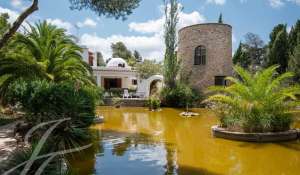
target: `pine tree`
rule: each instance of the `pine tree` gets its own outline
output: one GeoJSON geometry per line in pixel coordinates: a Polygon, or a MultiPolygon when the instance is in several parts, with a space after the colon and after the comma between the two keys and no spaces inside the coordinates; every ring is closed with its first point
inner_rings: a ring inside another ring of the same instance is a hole
{"type": "Polygon", "coordinates": [[[112,52],[112,56],[113,58],[117,58],[117,57],[125,59],[126,61],[130,61],[128,60],[132,59],[132,55],[131,51],[127,49],[127,48],[123,42],[118,42],[116,43],[112,43],[111,47],[113,54],[112,52]]]}
{"type": "Polygon", "coordinates": [[[223,23],[223,18],[222,13],[220,13],[218,21],[218,23],[222,23],[221,24],[223,23]]]}
{"type": "Polygon", "coordinates": [[[281,25],[277,25],[279,26],[276,26],[270,36],[271,41],[269,45],[269,52],[267,66],[270,66],[276,64],[280,65],[279,69],[278,70],[279,73],[283,73],[287,70],[289,58],[289,52],[288,35],[286,29],[286,25],[282,25],[285,26],[282,28],[281,25]],[[277,29],[281,29],[282,30],[279,30],[277,29]]]}

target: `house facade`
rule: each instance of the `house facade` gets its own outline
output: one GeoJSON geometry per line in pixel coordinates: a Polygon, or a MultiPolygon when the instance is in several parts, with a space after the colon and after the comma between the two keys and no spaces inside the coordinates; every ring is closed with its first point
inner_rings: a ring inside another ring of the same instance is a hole
{"type": "Polygon", "coordinates": [[[137,72],[130,67],[124,59],[120,58],[112,58],[107,64],[105,67],[93,67],[93,74],[96,80],[98,86],[99,86],[107,90],[114,88],[123,89],[137,89],[138,80],[137,79],[137,72]]]}

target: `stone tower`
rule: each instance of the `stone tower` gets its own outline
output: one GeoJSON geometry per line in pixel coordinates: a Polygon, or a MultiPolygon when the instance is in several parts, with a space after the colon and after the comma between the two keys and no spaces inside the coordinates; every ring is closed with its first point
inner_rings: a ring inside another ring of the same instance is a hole
{"type": "Polygon", "coordinates": [[[225,77],[232,75],[232,28],[230,25],[217,23],[206,23],[204,24],[199,24],[186,27],[182,28],[179,32],[178,51],[178,55],[181,60],[182,58],[182,70],[184,71],[184,75],[188,78],[190,82],[193,87],[200,90],[204,90],[208,87],[214,85],[226,85],[225,77]]]}

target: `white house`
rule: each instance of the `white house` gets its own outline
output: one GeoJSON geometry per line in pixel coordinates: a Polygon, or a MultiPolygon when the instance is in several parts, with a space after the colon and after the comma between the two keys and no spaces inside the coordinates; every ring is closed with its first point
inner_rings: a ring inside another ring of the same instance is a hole
{"type": "Polygon", "coordinates": [[[106,67],[93,67],[93,73],[96,80],[98,86],[102,87],[107,90],[113,88],[132,89],[136,89],[138,81],[137,80],[137,72],[130,67],[124,59],[120,58],[113,58],[107,63],[106,67]]]}
{"type": "Polygon", "coordinates": [[[151,93],[154,88],[160,88],[162,85],[163,76],[159,75],[154,75],[147,79],[140,79],[136,70],[128,65],[128,64],[124,59],[120,58],[111,58],[104,68],[104,66],[97,66],[97,57],[99,54],[91,52],[85,47],[83,47],[83,51],[82,56],[84,61],[88,63],[93,69],[93,75],[95,79],[98,86],[104,88],[105,90],[109,90],[113,88],[124,89],[135,89],[138,95],[144,97],[148,97],[151,93]]]}

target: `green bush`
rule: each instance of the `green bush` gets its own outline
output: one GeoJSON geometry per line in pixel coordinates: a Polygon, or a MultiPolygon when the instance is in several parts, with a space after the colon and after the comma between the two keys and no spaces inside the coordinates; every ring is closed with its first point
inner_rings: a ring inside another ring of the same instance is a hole
{"type": "Polygon", "coordinates": [[[88,134],[87,129],[93,122],[95,115],[95,107],[98,96],[94,96],[96,91],[90,87],[78,87],[74,86],[74,83],[61,83],[57,84],[44,81],[37,80],[32,82],[20,81],[15,83],[10,86],[11,91],[7,101],[17,103],[21,103],[26,113],[26,122],[31,125],[35,125],[43,122],[65,118],[70,118],[72,119],[59,125],[52,134],[57,146],[64,148],[72,146],[75,146],[74,143],[80,143],[88,138],[88,134]]]}
{"type": "Polygon", "coordinates": [[[192,106],[197,106],[199,105],[202,98],[202,96],[200,92],[198,90],[194,89],[193,89],[189,86],[183,83],[177,82],[175,88],[168,88],[166,87],[162,89],[161,94],[162,104],[163,106],[172,107],[179,107],[181,108],[189,106],[194,107],[192,106]]]}
{"type": "MultiPolygon", "coordinates": [[[[32,144],[32,145],[16,149],[11,153],[7,159],[7,160],[3,161],[0,166],[0,172],[1,174],[25,162],[30,160],[35,148],[36,148],[36,144],[32,144]]],[[[49,163],[45,168],[42,173],[42,175],[66,175],[69,171],[69,167],[67,161],[62,157],[64,156],[55,156],[49,163]]],[[[45,162],[48,157],[46,158],[38,159],[34,161],[27,174],[32,175],[30,174],[35,174],[40,167],[45,162]]],[[[42,150],[41,148],[40,156],[41,155],[43,155],[48,154],[54,151],[52,146],[50,144],[48,145],[44,145],[42,150]]],[[[10,175],[20,175],[24,168],[24,166],[21,166],[12,172],[11,171],[10,175]]]]}
{"type": "Polygon", "coordinates": [[[124,89],[120,88],[112,88],[109,90],[108,91],[112,96],[113,97],[122,97],[123,93],[124,93],[124,89]]]}
{"type": "Polygon", "coordinates": [[[0,113],[0,126],[2,126],[13,122],[17,119],[14,118],[9,117],[11,116],[5,116],[4,114],[0,113]]]}
{"type": "Polygon", "coordinates": [[[300,93],[300,86],[289,86],[285,80],[293,77],[293,73],[288,72],[280,75],[276,74],[277,65],[258,72],[254,74],[252,74],[240,67],[236,65],[235,70],[239,77],[239,78],[228,77],[227,80],[229,80],[233,83],[227,87],[211,87],[210,90],[218,93],[211,96],[205,101],[212,104],[212,108],[217,110],[220,120],[221,126],[233,130],[241,130],[247,132],[272,132],[285,131],[289,129],[292,122],[293,122],[291,113],[299,103],[297,97],[300,93]]]}
{"type": "Polygon", "coordinates": [[[159,98],[152,96],[149,98],[148,98],[147,102],[147,106],[148,106],[150,110],[156,110],[160,108],[160,106],[161,102],[159,98]]]}

